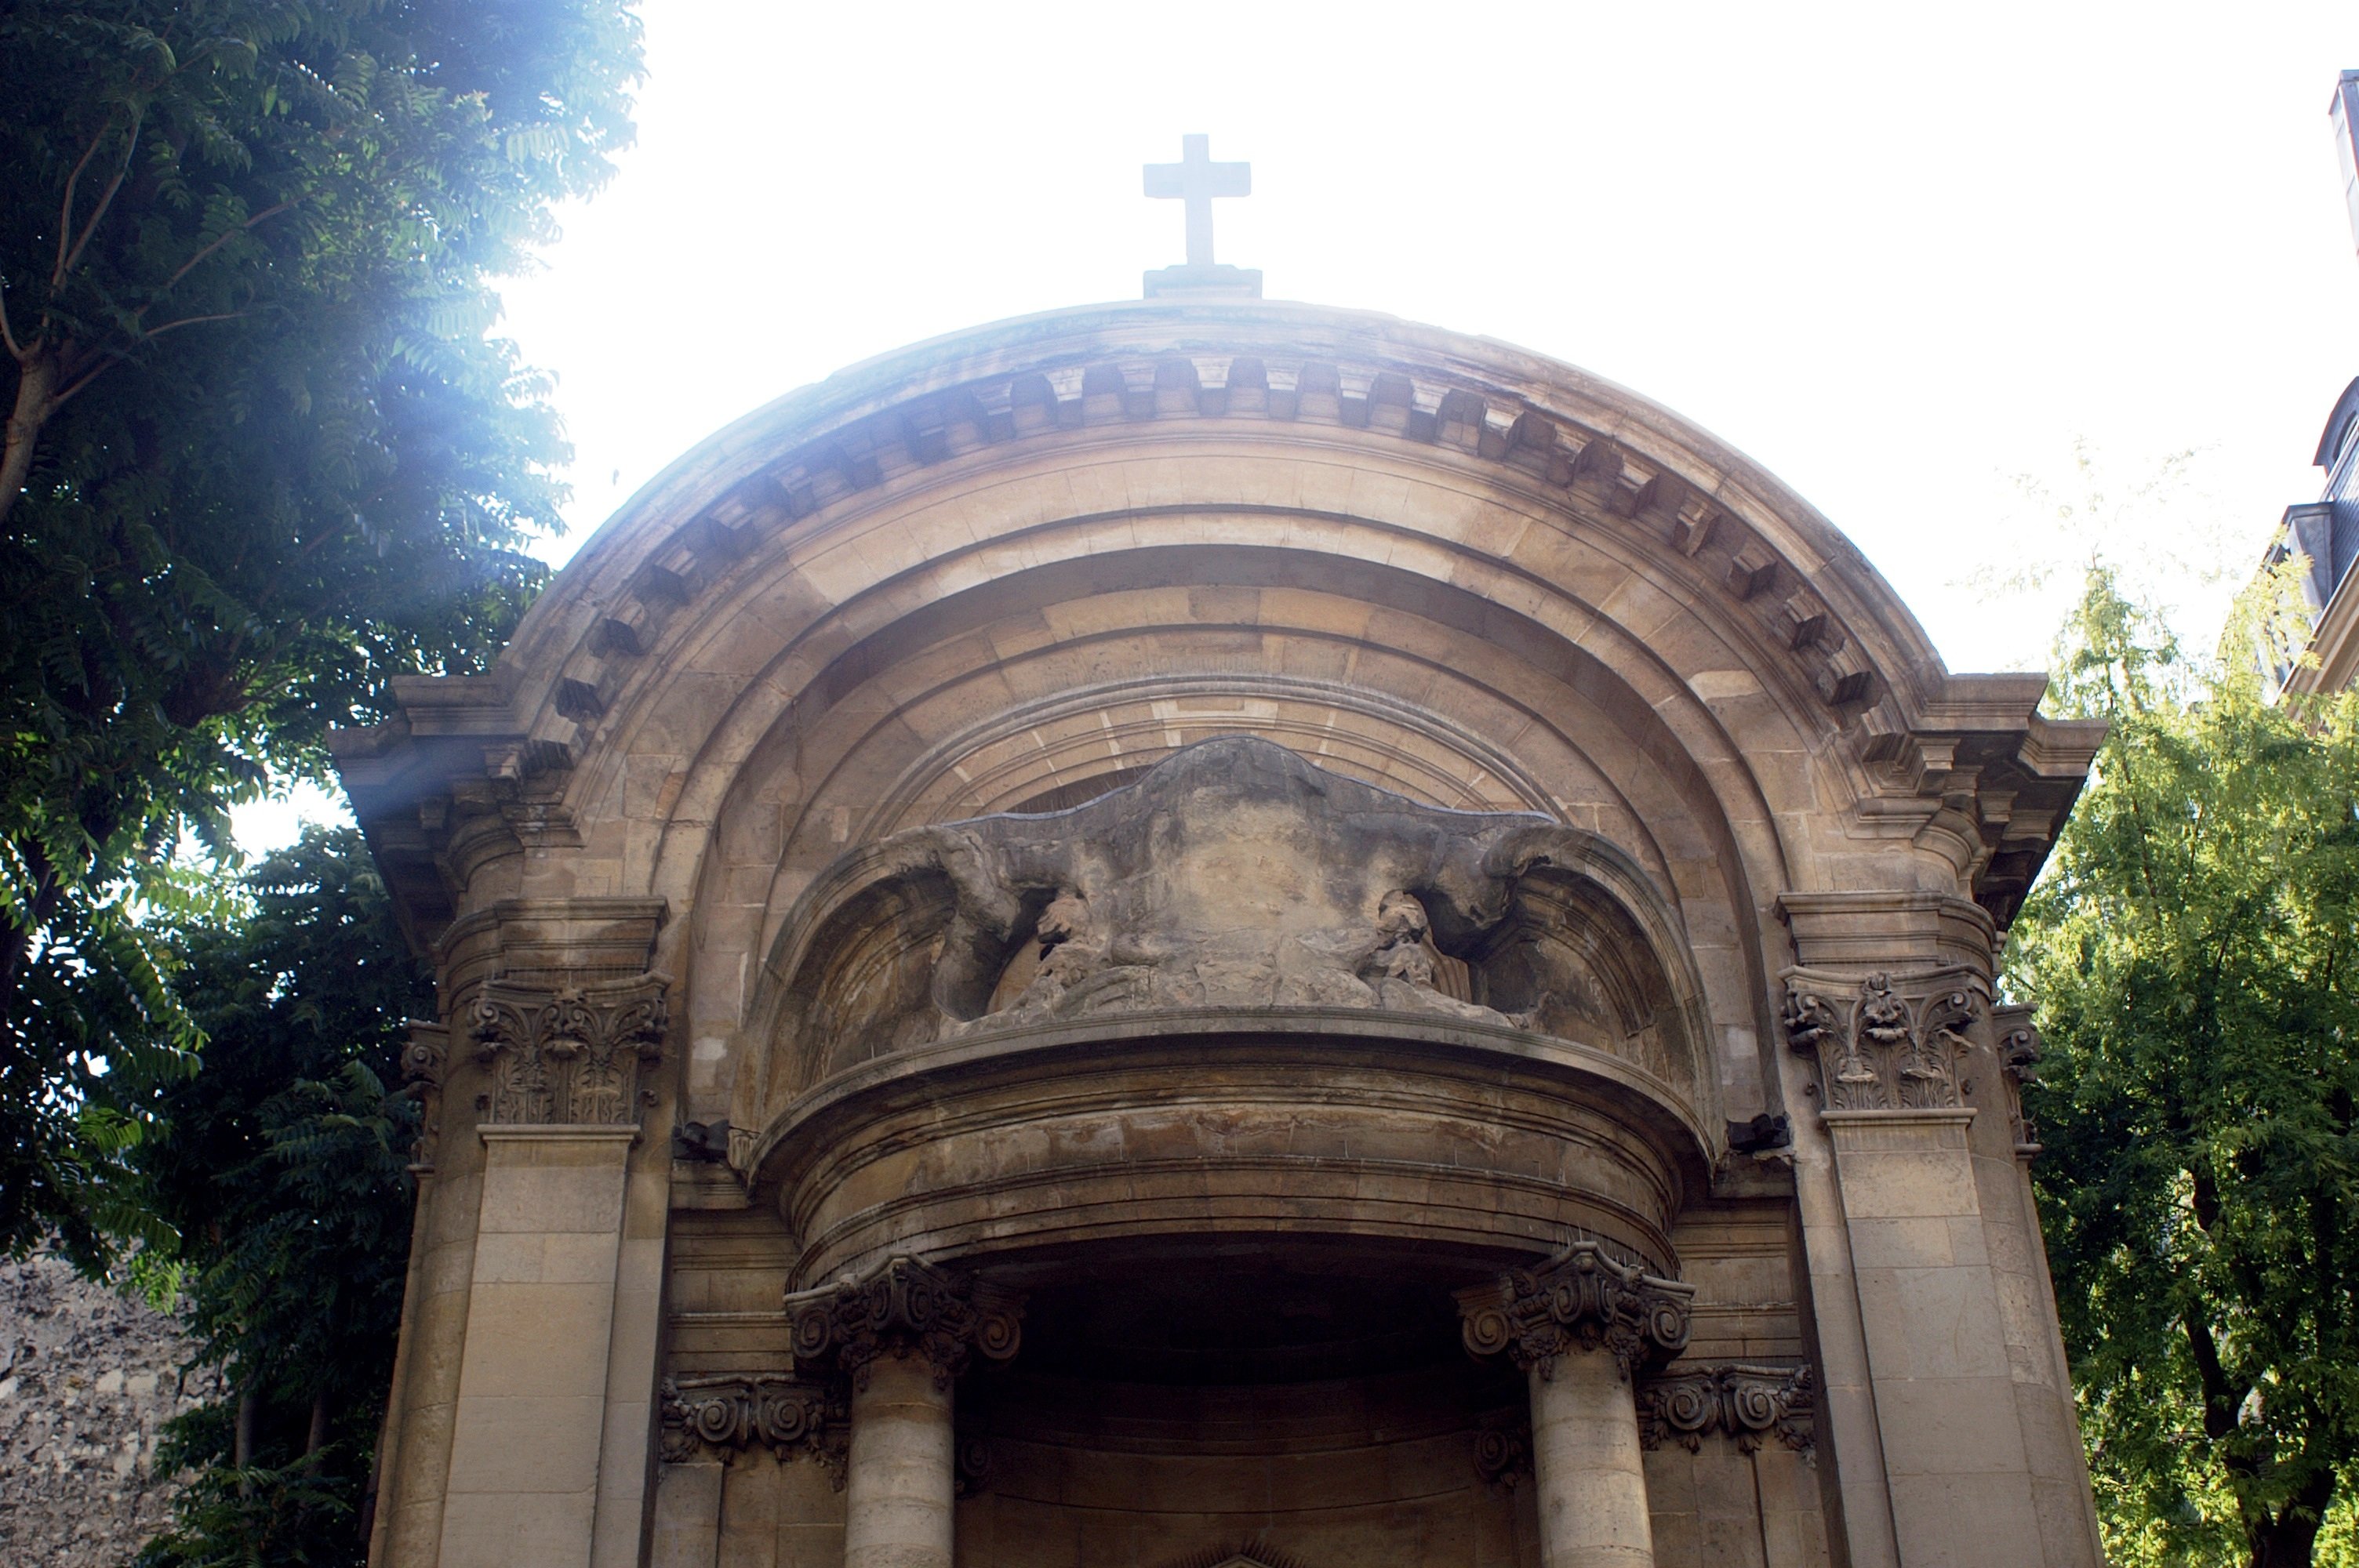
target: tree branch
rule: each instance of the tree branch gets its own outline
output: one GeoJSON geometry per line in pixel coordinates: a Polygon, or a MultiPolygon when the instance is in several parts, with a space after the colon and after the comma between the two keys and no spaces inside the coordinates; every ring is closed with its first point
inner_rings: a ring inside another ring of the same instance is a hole
{"type": "Polygon", "coordinates": [[[190,257],[166,282],[152,299],[134,313],[133,320],[138,320],[168,293],[189,273],[237,235],[247,232],[267,219],[284,211],[296,205],[292,200],[276,204],[252,216],[237,227],[225,232],[190,257]]]}
{"type": "MultiPolygon", "coordinates": [[[[2240,1400],[2232,1386],[2222,1363],[2207,1321],[2198,1308],[2190,1304],[2182,1311],[2182,1323],[2202,1386],[2205,1434],[2216,1442],[2234,1430],[2240,1400]]],[[[2234,1456],[2223,1455],[2223,1462],[2233,1474],[2239,1471],[2238,1462],[2234,1456]]],[[[2249,1460],[2243,1467],[2249,1472],[2249,1460]]]]}
{"type": "Polygon", "coordinates": [[[136,114],[127,134],[125,149],[122,161],[70,254],[60,262],[60,281],[78,265],[82,255],[127,176],[139,136],[140,124],[136,114]]]}
{"type": "Polygon", "coordinates": [[[86,167],[103,144],[112,122],[111,112],[107,120],[71,172],[65,185],[59,222],[58,251],[49,286],[53,293],[61,287],[68,269],[67,255],[73,229],[72,213],[79,180],[86,167]]]}
{"type": "MultiPolygon", "coordinates": [[[[114,364],[128,357],[131,349],[112,351],[97,364],[70,384],[51,399],[52,407],[58,406],[92,383],[114,364]]],[[[240,319],[245,314],[244,310],[202,315],[177,319],[143,335],[130,346],[136,348],[178,328],[211,322],[240,319]]]]}
{"type": "Polygon", "coordinates": [[[20,363],[27,358],[27,351],[20,346],[13,332],[6,308],[5,287],[0,287],[0,341],[4,341],[10,355],[20,363]]]}

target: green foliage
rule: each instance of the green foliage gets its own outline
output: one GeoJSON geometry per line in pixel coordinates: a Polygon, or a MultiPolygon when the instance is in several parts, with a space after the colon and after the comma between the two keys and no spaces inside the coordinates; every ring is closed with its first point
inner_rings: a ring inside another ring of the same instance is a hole
{"type": "Polygon", "coordinates": [[[0,477],[0,1252],[52,1230],[87,1263],[103,1249],[94,1194],[145,1122],[94,1123],[87,1111],[106,1076],[151,1087],[187,1073],[200,1034],[175,999],[153,917],[187,895],[169,867],[189,835],[220,849],[227,808],[287,773],[317,773],[327,728],[382,718],[395,676],[482,668],[542,577],[521,546],[559,523],[560,438],[541,382],[485,332],[498,312],[489,279],[525,265],[558,200],[596,188],[631,133],[625,88],[639,68],[638,24],[619,0],[16,0],[0,9],[0,387],[9,406],[0,477]]]}
{"type": "Polygon", "coordinates": [[[173,1422],[160,1459],[165,1467],[194,1466],[200,1476],[178,1504],[178,1527],[148,1548],[147,1564],[358,1563],[364,1554],[359,1519],[390,1375],[407,1270],[413,1195],[407,1160],[418,1130],[415,1102],[386,1087],[397,1076],[406,1018],[432,1012],[431,977],[407,955],[384,885],[358,833],[315,829],[244,878],[239,909],[185,934],[179,986],[209,1043],[194,1076],[164,1087],[147,1109],[154,1131],[132,1152],[120,1192],[156,1221],[150,1262],[169,1261],[200,1363],[223,1368],[232,1395],[173,1422]]]}
{"type": "Polygon", "coordinates": [[[2113,723],[2090,784],[2009,937],[2009,983],[2035,1002],[2049,1054],[2026,1100],[2047,1152],[2033,1169],[2112,1550],[2122,1563],[2283,1565],[2313,1562],[2322,1522],[2336,1517],[2326,1544],[2350,1563],[2349,1498],[2359,1465],[2359,1147],[2354,1128],[2359,1059],[2359,698],[2269,703],[2250,650],[2277,644],[2285,583],[2267,579],[2246,600],[2217,665],[2197,665],[2096,569],[2070,633],[2054,689],[2064,707],[2113,723]]]}

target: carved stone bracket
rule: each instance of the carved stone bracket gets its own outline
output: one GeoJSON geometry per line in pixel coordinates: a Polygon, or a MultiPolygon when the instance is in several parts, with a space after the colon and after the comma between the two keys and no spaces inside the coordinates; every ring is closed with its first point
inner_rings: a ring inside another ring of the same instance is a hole
{"type": "Polygon", "coordinates": [[[467,1009],[468,1032],[478,1059],[491,1068],[492,1087],[480,1102],[487,1121],[496,1124],[635,1125],[653,1095],[642,1087],[643,1069],[661,1058],[669,976],[653,971],[628,980],[599,982],[554,989],[527,989],[494,979],[478,991],[467,1009]]]}
{"type": "Polygon", "coordinates": [[[1542,1265],[1507,1270],[1494,1282],[1458,1292],[1462,1336],[1470,1354],[1484,1357],[1506,1352],[1521,1367],[1551,1378],[1558,1357],[1571,1352],[1603,1348],[1614,1355],[1625,1379],[1644,1365],[1676,1355],[1687,1343],[1694,1286],[1653,1275],[1612,1257],[1595,1241],[1582,1239],[1542,1265]]]}
{"type": "Polygon", "coordinates": [[[2042,1042],[2027,1006],[2012,1005],[1993,1009],[1994,1022],[1999,1033],[1999,1059],[2007,1087],[2008,1104],[2016,1154],[2026,1159],[2041,1152],[2036,1124],[2024,1112],[2022,1092],[2026,1085],[2037,1082],[2036,1065],[2042,1055],[2042,1042]]]}
{"type": "Polygon", "coordinates": [[[666,1379],[662,1388],[661,1457],[665,1463],[682,1463],[711,1453],[731,1459],[757,1444],[768,1446],[780,1461],[808,1455],[829,1467],[840,1490],[848,1450],[848,1411],[840,1389],[782,1376],[698,1376],[666,1379]]]}
{"type": "Polygon", "coordinates": [[[1490,1412],[1482,1417],[1474,1435],[1474,1465],[1479,1478],[1486,1485],[1511,1490],[1534,1473],[1528,1411],[1517,1410],[1490,1412]]]}
{"type": "Polygon", "coordinates": [[[1822,1108],[1830,1110],[1948,1109],[1962,1105],[1957,1063],[1966,1045],[1962,1032],[1988,1000],[1987,983],[1973,970],[1956,967],[1897,977],[1880,973],[1856,983],[1799,969],[1788,970],[1785,1022],[1790,1047],[1816,1064],[1822,1108]]]}
{"type": "Polygon", "coordinates": [[[1655,1450],[1669,1439],[1696,1453],[1708,1434],[1722,1433],[1733,1438],[1741,1451],[1753,1454],[1772,1437],[1791,1450],[1810,1451],[1814,1444],[1814,1376],[1808,1366],[1784,1367],[1733,1363],[1696,1368],[1651,1379],[1638,1391],[1641,1446],[1655,1450]]]}
{"type": "Polygon", "coordinates": [[[439,1146],[440,1093],[447,1067],[450,1035],[448,1027],[430,1021],[410,1020],[406,1022],[409,1036],[402,1053],[401,1064],[404,1079],[418,1086],[421,1117],[410,1166],[413,1175],[432,1173],[439,1146]]]}
{"type": "Polygon", "coordinates": [[[885,1260],[863,1275],[786,1296],[792,1346],[799,1368],[834,1369],[864,1390],[871,1364],[881,1356],[922,1356],[931,1366],[937,1388],[948,1388],[975,1352],[1000,1362],[1013,1357],[1020,1345],[1022,1300],[957,1271],[903,1256],[885,1260]]]}

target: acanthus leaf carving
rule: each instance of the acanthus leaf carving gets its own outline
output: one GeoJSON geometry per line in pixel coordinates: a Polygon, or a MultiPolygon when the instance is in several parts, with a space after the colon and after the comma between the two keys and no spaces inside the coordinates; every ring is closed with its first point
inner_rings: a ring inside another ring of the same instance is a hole
{"type": "Polygon", "coordinates": [[[1951,1109],[1962,1104],[1957,1064],[1968,1046],[1963,1032],[1987,1000],[1987,985],[1973,970],[1952,968],[1897,978],[1880,972],[1854,984],[1797,969],[1788,972],[1784,1022],[1790,1048],[1814,1064],[1824,1109],[1840,1111],[1951,1109]]]}
{"type": "Polygon", "coordinates": [[[467,1008],[468,1032],[478,1059],[489,1067],[493,1085],[482,1102],[487,1121],[497,1124],[635,1125],[652,1094],[642,1084],[646,1069],[662,1058],[669,976],[653,971],[626,981],[592,983],[553,989],[529,989],[495,979],[477,991],[467,1008]]]}
{"type": "Polygon", "coordinates": [[[798,1368],[821,1372],[832,1368],[864,1390],[873,1362],[884,1356],[923,1357],[931,1368],[937,1388],[948,1388],[977,1352],[993,1361],[1012,1359],[1020,1346],[1022,1299],[959,1271],[906,1256],[883,1260],[866,1272],[786,1297],[792,1348],[798,1368]]]}
{"type": "Polygon", "coordinates": [[[1506,1353],[1520,1367],[1551,1378],[1558,1359],[1566,1354],[1603,1349],[1614,1356],[1625,1380],[1644,1366],[1676,1355],[1687,1344],[1694,1286],[1649,1273],[1639,1265],[1616,1260],[1596,1241],[1582,1239],[1539,1265],[1507,1270],[1492,1283],[1458,1292],[1463,1343],[1478,1357],[1506,1353]]]}
{"type": "Polygon", "coordinates": [[[1743,1453],[1756,1452],[1773,1437],[1790,1450],[1809,1451],[1814,1443],[1814,1377],[1810,1367],[1728,1363],[1667,1373],[1647,1380],[1638,1394],[1641,1446],[1655,1450],[1669,1440],[1697,1453],[1706,1436],[1717,1433],[1730,1436],[1743,1453]]]}

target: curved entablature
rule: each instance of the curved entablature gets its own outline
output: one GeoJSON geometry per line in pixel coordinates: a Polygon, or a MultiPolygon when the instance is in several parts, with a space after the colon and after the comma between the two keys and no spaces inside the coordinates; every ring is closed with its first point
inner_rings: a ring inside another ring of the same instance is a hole
{"type": "Polygon", "coordinates": [[[1701,984],[1690,969],[1684,935],[1641,871],[1603,840],[1536,815],[1443,811],[1321,770],[1270,741],[1241,735],[1192,745],[1097,800],[1054,814],[1002,816],[910,829],[847,854],[811,884],[779,935],[750,1016],[733,1112],[739,1166],[756,1177],[798,1102],[863,1065],[950,1040],[1158,1015],[1251,1011],[1360,1010],[1547,1035],[1633,1065],[1705,1126],[1715,1098],[1701,984]]]}

